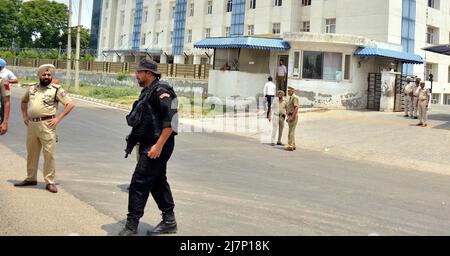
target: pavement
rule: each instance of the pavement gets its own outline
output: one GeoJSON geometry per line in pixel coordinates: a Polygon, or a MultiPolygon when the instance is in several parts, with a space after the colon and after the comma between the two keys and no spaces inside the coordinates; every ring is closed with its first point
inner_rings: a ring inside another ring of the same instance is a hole
{"type": "MultiPolygon", "coordinates": [[[[366,235],[370,234],[391,235],[448,235],[450,228],[448,209],[450,191],[448,185],[450,181],[445,164],[448,153],[450,108],[446,106],[432,106],[429,129],[412,126],[417,121],[403,118],[401,113],[386,113],[363,111],[347,111],[301,110],[297,141],[298,151],[290,152],[269,145],[270,125],[261,113],[245,116],[197,120],[181,119],[183,132],[177,137],[177,147],[169,166],[169,181],[172,187],[176,204],[177,219],[180,225],[178,235],[366,235]]],[[[129,130],[124,121],[126,112],[86,101],[76,100],[77,107],[58,128],[60,140],[57,147],[57,179],[59,191],[56,195],[46,191],[40,174],[38,187],[16,188],[11,184],[23,180],[25,173],[25,130],[20,119],[20,108],[13,107],[9,135],[0,138],[0,235],[115,235],[122,227],[126,213],[127,197],[126,188],[131,176],[134,164],[133,159],[123,160],[123,138],[129,130]]],[[[150,199],[140,229],[140,235],[159,221],[159,212],[150,199]]],[[[24,89],[13,88],[13,106],[18,106],[18,100],[24,89]]]]}

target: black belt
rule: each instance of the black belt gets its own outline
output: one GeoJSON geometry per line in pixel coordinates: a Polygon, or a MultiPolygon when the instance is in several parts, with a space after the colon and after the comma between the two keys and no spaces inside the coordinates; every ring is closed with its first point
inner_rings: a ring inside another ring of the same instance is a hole
{"type": "Polygon", "coordinates": [[[49,120],[55,118],[55,115],[51,115],[53,116],[48,116],[36,118],[30,118],[29,120],[33,122],[37,122],[49,120]]]}

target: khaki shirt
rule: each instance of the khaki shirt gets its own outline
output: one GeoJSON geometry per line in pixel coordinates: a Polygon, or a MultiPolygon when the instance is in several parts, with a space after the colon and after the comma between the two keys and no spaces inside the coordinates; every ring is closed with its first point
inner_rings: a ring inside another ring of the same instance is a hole
{"type": "Polygon", "coordinates": [[[429,90],[426,88],[419,88],[419,100],[428,100],[429,98],[429,90]]]}
{"type": "Polygon", "coordinates": [[[60,85],[51,84],[45,87],[44,87],[37,84],[30,87],[22,98],[22,103],[29,103],[28,110],[28,114],[29,118],[36,118],[48,116],[56,115],[58,104],[58,102],[65,105],[72,101],[71,99],[60,85]]]}
{"type": "Polygon", "coordinates": [[[407,96],[412,96],[413,89],[413,85],[410,83],[409,83],[405,86],[404,90],[404,94],[407,96]]]}
{"type": "Polygon", "coordinates": [[[292,115],[294,111],[295,107],[300,107],[299,98],[297,95],[293,94],[292,97],[291,95],[287,104],[287,113],[288,115],[292,115]]]}
{"type": "Polygon", "coordinates": [[[6,82],[7,78],[0,78],[0,96],[4,97],[6,96],[10,96],[10,89],[9,85],[6,85],[6,82]]]}

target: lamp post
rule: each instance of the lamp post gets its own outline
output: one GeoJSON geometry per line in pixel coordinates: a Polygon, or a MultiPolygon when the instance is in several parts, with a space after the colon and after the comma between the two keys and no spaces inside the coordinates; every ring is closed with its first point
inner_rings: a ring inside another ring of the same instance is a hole
{"type": "Polygon", "coordinates": [[[59,44],[58,57],[58,61],[60,59],[61,51],[62,42],[57,43],[59,44]]]}

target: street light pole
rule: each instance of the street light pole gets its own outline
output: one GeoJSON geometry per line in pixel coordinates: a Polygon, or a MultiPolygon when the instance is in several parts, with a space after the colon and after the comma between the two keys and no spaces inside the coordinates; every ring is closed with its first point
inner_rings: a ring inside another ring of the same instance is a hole
{"type": "Polygon", "coordinates": [[[79,0],[79,7],[77,32],[76,46],[75,73],[75,92],[79,92],[79,71],[80,51],[80,39],[81,25],[82,4],[82,0],[79,0]]]}
{"type": "Polygon", "coordinates": [[[70,87],[71,75],[71,50],[72,52],[71,45],[71,20],[72,16],[71,14],[72,4],[72,0],[69,0],[69,4],[68,21],[68,35],[67,54],[66,74],[66,87],[68,91],[70,87]]]}

